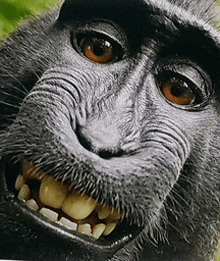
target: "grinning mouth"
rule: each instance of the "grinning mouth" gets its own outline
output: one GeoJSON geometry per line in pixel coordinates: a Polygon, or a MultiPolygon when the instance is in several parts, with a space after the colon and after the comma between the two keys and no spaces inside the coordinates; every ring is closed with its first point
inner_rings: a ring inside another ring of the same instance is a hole
{"type": "MultiPolygon", "coordinates": [[[[18,199],[31,210],[39,213],[48,219],[48,221],[60,226],[66,229],[72,233],[78,232],[80,234],[86,235],[86,237],[92,239],[96,242],[108,240],[112,235],[119,234],[123,238],[127,237],[126,241],[129,239],[134,238],[134,235],[140,232],[140,227],[132,229],[136,232],[131,235],[132,228],[125,222],[125,214],[120,212],[117,208],[111,207],[92,198],[65,184],[46,174],[37,168],[33,163],[24,160],[23,165],[22,173],[17,178],[15,184],[18,199]]],[[[118,235],[115,237],[119,239],[118,235]]]]}

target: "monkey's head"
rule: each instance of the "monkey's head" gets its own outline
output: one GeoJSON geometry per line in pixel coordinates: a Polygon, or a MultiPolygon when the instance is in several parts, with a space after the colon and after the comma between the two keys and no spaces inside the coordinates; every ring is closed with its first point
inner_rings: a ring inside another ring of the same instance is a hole
{"type": "Polygon", "coordinates": [[[66,0],[59,11],[54,11],[25,26],[2,44],[0,51],[0,153],[1,157],[0,208],[0,258],[48,260],[64,260],[89,261],[107,260],[112,261],[151,260],[213,260],[219,232],[220,168],[220,35],[213,22],[212,1],[124,0],[66,0]]]}

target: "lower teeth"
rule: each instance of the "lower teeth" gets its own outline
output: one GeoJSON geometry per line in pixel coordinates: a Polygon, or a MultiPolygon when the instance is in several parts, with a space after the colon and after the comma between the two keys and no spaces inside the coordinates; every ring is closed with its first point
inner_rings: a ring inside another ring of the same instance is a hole
{"type": "Polygon", "coordinates": [[[59,221],[59,223],[63,225],[71,230],[72,230],[76,231],[77,229],[77,224],[73,222],[72,222],[68,219],[64,217],[62,217],[59,221]]]}
{"type": "Polygon", "coordinates": [[[43,215],[50,219],[50,220],[55,222],[58,221],[58,214],[54,211],[51,210],[47,208],[41,208],[41,210],[39,212],[43,215]]]}
{"type": "Polygon", "coordinates": [[[27,200],[26,203],[27,206],[34,211],[38,211],[39,210],[39,206],[38,205],[34,199],[29,199],[31,200],[27,200]]]}
{"type": "Polygon", "coordinates": [[[81,195],[75,191],[68,191],[65,185],[41,172],[41,178],[35,176],[39,183],[40,189],[36,191],[36,187],[33,192],[26,183],[30,183],[32,189],[31,182],[34,182],[33,175],[32,173],[38,173],[39,171],[32,163],[24,163],[25,175],[19,175],[15,184],[15,188],[19,191],[18,195],[18,199],[26,204],[27,207],[34,211],[38,211],[40,213],[51,221],[59,224],[72,231],[77,231],[95,239],[96,240],[102,236],[106,236],[110,235],[118,223],[123,217],[117,210],[108,206],[99,204],[93,199],[85,195],[81,195]],[[27,166],[31,166],[28,175],[27,172],[27,166]]]}

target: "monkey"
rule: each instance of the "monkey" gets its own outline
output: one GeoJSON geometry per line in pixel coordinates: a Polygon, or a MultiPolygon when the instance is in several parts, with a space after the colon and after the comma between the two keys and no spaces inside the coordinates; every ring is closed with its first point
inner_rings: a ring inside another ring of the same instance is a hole
{"type": "Polygon", "coordinates": [[[0,251],[0,259],[99,261],[209,261],[215,259],[220,229],[219,217],[220,189],[220,36],[216,23],[213,8],[215,0],[93,0],[65,0],[56,10],[52,10],[23,26],[0,44],[0,251]]]}

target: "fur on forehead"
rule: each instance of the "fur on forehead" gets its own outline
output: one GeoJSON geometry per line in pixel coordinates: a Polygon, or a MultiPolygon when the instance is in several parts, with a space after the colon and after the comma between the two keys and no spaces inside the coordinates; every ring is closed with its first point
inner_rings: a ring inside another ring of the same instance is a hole
{"type": "Polygon", "coordinates": [[[217,2],[217,0],[192,0],[194,1],[188,0],[169,0],[169,2],[179,6],[187,10],[190,10],[191,13],[203,19],[209,20],[213,18],[215,15],[214,13],[215,11],[214,5],[215,6],[217,2]]]}

